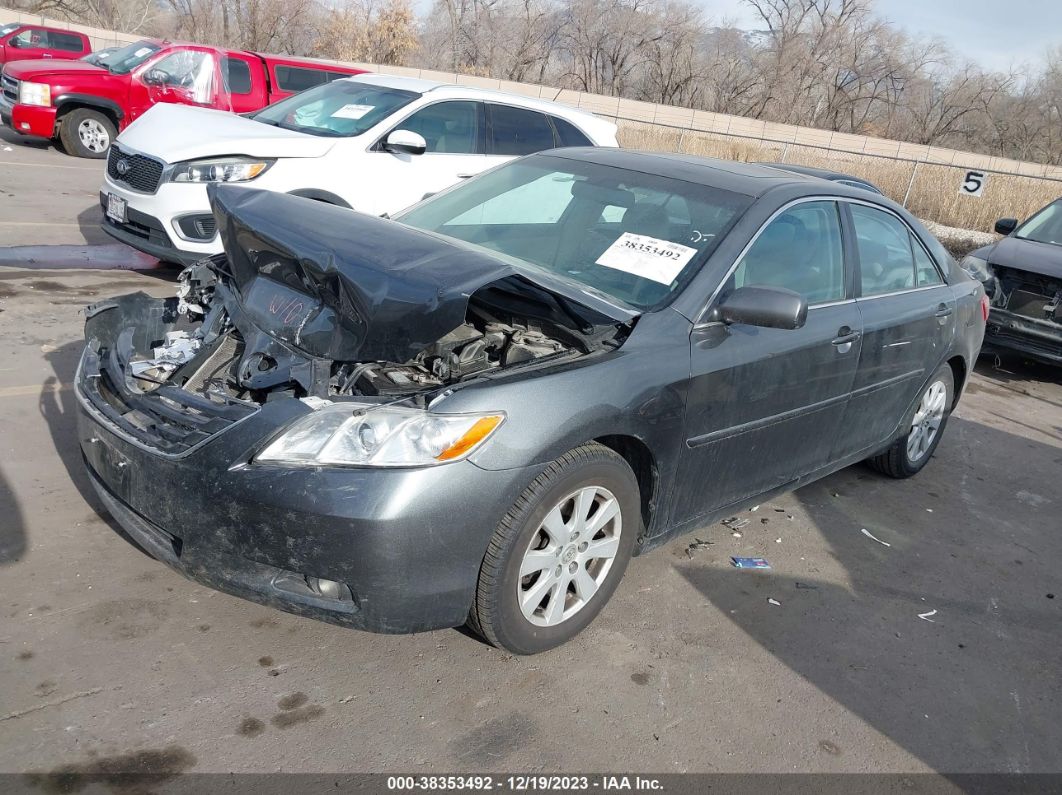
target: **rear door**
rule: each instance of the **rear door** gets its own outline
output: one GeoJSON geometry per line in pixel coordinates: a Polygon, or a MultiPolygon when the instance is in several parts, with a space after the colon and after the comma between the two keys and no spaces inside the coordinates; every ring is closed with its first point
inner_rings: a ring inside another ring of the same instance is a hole
{"type": "MultiPolygon", "coordinates": [[[[357,209],[374,214],[394,213],[485,169],[483,107],[481,102],[470,100],[446,100],[423,106],[390,125],[365,155],[371,160],[368,171],[372,176],[374,188],[358,197],[357,209]],[[393,130],[406,130],[421,135],[427,144],[424,154],[391,153],[382,144],[393,130]]],[[[351,174],[351,179],[359,179],[359,174],[351,174]]]]}
{"type": "Polygon", "coordinates": [[[882,207],[853,202],[846,205],[854,236],[858,267],[857,302],[863,327],[863,341],[858,369],[845,425],[859,451],[883,444],[897,427],[922,386],[942,360],[955,331],[955,299],[938,266],[906,223],[897,215],[882,207]]]}
{"type": "Polygon", "coordinates": [[[222,89],[219,95],[219,102],[221,107],[237,113],[244,113],[257,110],[264,106],[267,89],[263,64],[258,58],[242,53],[233,52],[220,57],[220,70],[222,89]]]}
{"type": "Polygon", "coordinates": [[[68,32],[49,30],[48,35],[48,44],[54,57],[64,59],[78,59],[90,51],[87,41],[82,35],[68,32]]]}
{"type": "Polygon", "coordinates": [[[487,156],[483,168],[489,168],[517,157],[554,148],[558,145],[556,132],[548,114],[532,109],[494,103],[487,103],[488,145],[486,150],[487,156]]]}
{"type": "Polygon", "coordinates": [[[685,444],[671,521],[679,523],[786,484],[829,463],[855,376],[861,341],[861,320],[854,300],[850,300],[839,207],[834,200],[815,200],[795,202],[765,224],[741,257],[720,292],[717,302],[735,288],[753,284],[783,287],[803,294],[810,305],[806,323],[801,329],[787,330],[708,322],[696,326],[691,337],[691,379],[686,411],[685,444]]]}

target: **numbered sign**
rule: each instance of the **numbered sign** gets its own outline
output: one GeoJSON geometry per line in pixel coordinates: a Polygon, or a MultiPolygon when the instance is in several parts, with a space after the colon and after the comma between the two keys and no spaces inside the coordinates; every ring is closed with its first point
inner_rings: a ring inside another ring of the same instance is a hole
{"type": "Polygon", "coordinates": [[[960,186],[960,193],[966,195],[977,197],[981,197],[983,193],[987,180],[987,174],[984,172],[971,170],[966,172],[963,180],[960,186]]]}

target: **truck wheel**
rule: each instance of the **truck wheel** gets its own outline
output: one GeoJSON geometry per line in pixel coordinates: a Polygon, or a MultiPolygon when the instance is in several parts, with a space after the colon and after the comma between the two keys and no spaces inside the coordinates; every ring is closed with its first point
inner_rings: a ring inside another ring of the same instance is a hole
{"type": "Polygon", "coordinates": [[[941,439],[954,400],[955,380],[950,365],[944,364],[936,372],[925,387],[913,412],[907,419],[908,432],[896,441],[887,449],[867,461],[871,467],[888,476],[899,479],[910,477],[919,472],[929,461],[941,439]]]}
{"type": "Polygon", "coordinates": [[[614,451],[595,442],[573,449],[547,466],[503,517],[490,542],[480,569],[476,595],[469,619],[470,627],[492,644],[518,654],[532,654],[548,650],[573,638],[593,620],[614,593],[631,557],[641,525],[639,485],[628,463],[614,451]]]}
{"type": "Polygon", "coordinates": [[[59,136],[63,148],[67,153],[78,157],[98,159],[105,157],[111,143],[116,135],[116,128],[110,119],[100,112],[86,108],[76,108],[64,116],[61,122],[59,136]]]}

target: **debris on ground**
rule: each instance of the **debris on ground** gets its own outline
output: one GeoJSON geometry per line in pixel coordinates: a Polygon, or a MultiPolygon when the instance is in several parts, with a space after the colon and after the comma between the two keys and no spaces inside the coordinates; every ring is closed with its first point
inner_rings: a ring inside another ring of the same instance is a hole
{"type": "Polygon", "coordinates": [[[918,613],[918,617],[923,620],[927,621],[931,623],[935,623],[931,616],[937,615],[938,610],[934,609],[928,612],[919,614],[918,613]]]}
{"type": "Polygon", "coordinates": [[[760,506],[758,505],[757,505],[750,508],[749,509],[750,512],[757,512],[760,506]]]}
{"type": "Polygon", "coordinates": [[[732,565],[737,568],[764,569],[770,569],[771,567],[767,560],[762,558],[742,557],[731,557],[732,565]]]}
{"type": "Polygon", "coordinates": [[[768,598],[767,600],[769,604],[776,606],[781,606],[780,602],[772,598],[768,598]]]}
{"type": "Polygon", "coordinates": [[[762,525],[763,524],[767,524],[769,523],[769,519],[765,517],[764,517],[760,519],[762,525]]]}
{"type": "Polygon", "coordinates": [[[714,544],[714,542],[702,540],[695,538],[693,543],[689,544],[686,551],[689,558],[692,559],[695,551],[700,549],[704,549],[714,544]]]}
{"type": "Polygon", "coordinates": [[[817,590],[819,586],[815,585],[801,582],[797,581],[795,584],[796,589],[809,590],[817,590]]]}
{"type": "Polygon", "coordinates": [[[749,519],[742,518],[736,517],[731,517],[722,521],[721,524],[733,530],[746,526],[750,523],[749,519]]]}
{"type": "Polygon", "coordinates": [[[861,533],[867,537],[880,544],[891,548],[891,544],[878,538],[871,533],[865,528],[861,528],[861,533]]]}
{"type": "Polygon", "coordinates": [[[742,537],[742,533],[736,531],[731,534],[735,538],[740,538],[742,537]]]}

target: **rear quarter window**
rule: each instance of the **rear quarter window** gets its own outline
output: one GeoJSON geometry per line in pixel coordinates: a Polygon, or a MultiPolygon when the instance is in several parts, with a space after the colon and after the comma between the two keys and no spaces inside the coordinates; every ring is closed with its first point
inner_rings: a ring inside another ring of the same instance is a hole
{"type": "Polygon", "coordinates": [[[557,147],[570,147],[593,146],[593,142],[577,128],[569,122],[559,117],[551,116],[550,118],[556,131],[557,141],[557,147]]]}

